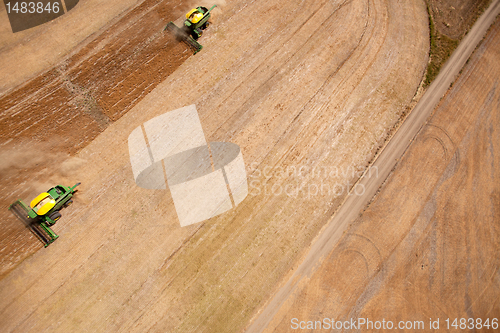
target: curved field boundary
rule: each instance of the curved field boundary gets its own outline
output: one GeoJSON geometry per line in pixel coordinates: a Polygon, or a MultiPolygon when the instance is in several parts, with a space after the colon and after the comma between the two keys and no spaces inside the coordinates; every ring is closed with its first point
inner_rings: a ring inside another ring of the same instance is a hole
{"type": "Polygon", "coordinates": [[[363,177],[357,182],[365,187],[365,193],[361,196],[348,196],[345,201],[312,246],[305,259],[285,285],[281,288],[249,327],[247,332],[263,332],[271,322],[280,309],[288,304],[307,282],[322,261],[335,246],[348,226],[360,213],[364,207],[368,204],[390,173],[431,114],[438,103],[456,77],[463,66],[500,12],[500,1],[495,1],[476,23],[450,58],[436,79],[431,85],[426,93],[395,134],[375,161],[372,166],[378,169],[379,177],[363,177]]]}

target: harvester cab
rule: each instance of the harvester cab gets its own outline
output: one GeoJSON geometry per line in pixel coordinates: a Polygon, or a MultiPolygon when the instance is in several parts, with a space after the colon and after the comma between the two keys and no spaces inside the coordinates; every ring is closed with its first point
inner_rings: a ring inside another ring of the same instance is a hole
{"type": "Polygon", "coordinates": [[[73,187],[69,187],[58,185],[39,195],[28,205],[19,199],[8,207],[18,218],[22,220],[29,229],[43,242],[46,247],[53,242],[59,237],[50,227],[56,223],[61,217],[60,211],[73,203],[73,194],[78,190],[74,189],[81,184],[77,183],[73,187]]]}
{"type": "Polygon", "coordinates": [[[172,21],[168,23],[164,30],[167,30],[173,33],[178,40],[184,42],[193,49],[194,53],[195,54],[201,50],[203,46],[197,42],[198,38],[202,36],[203,32],[209,25],[209,20],[211,16],[210,12],[217,6],[213,5],[210,9],[202,6],[197,7],[188,12],[182,28],[177,27],[172,21]]]}

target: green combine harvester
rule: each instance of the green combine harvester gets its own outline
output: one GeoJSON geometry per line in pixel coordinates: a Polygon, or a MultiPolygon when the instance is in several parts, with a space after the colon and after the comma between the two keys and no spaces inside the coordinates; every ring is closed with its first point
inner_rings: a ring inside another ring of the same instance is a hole
{"type": "Polygon", "coordinates": [[[50,228],[61,218],[60,210],[67,207],[73,203],[73,195],[77,190],[74,189],[82,183],[78,183],[72,187],[58,185],[50,189],[46,192],[42,193],[32,200],[29,206],[20,199],[8,207],[18,218],[22,220],[29,229],[43,242],[46,247],[56,240],[59,236],[50,228]]]}
{"type": "Polygon", "coordinates": [[[186,20],[185,20],[182,28],[177,27],[173,22],[169,22],[163,31],[167,30],[174,34],[177,40],[185,42],[189,46],[193,49],[195,54],[201,50],[203,46],[197,42],[198,38],[202,36],[203,31],[209,26],[210,12],[217,6],[215,5],[208,9],[205,7],[200,6],[189,11],[186,15],[186,20]]]}

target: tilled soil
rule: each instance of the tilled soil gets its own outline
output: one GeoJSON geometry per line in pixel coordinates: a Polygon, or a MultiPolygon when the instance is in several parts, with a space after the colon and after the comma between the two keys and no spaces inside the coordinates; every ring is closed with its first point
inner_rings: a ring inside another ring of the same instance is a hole
{"type": "MultiPolygon", "coordinates": [[[[7,207],[17,198],[30,199],[52,186],[51,181],[78,181],[78,176],[70,172],[71,167],[60,165],[69,155],[73,155],[91,142],[114,121],[130,110],[146,95],[181,65],[192,53],[183,43],[179,43],[163,29],[168,21],[177,19],[186,6],[177,1],[144,1],[80,50],[56,67],[38,76],[14,90],[0,97],[0,148],[3,161],[1,165],[0,206],[7,207]]],[[[1,268],[0,275],[4,274],[18,262],[39,248],[41,244],[19,223],[14,223],[11,214],[3,208],[0,212],[0,258],[1,268]]]]}

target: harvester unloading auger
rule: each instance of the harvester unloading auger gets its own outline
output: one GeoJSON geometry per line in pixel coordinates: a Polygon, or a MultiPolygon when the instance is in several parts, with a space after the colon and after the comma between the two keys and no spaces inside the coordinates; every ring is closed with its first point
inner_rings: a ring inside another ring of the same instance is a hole
{"type": "Polygon", "coordinates": [[[201,50],[204,47],[196,41],[200,38],[203,32],[209,25],[210,13],[217,5],[213,5],[210,9],[200,6],[189,11],[186,15],[186,20],[185,20],[182,28],[177,27],[172,21],[168,23],[164,30],[167,30],[174,34],[177,39],[184,42],[193,49],[195,54],[201,50]]]}
{"type": "Polygon", "coordinates": [[[73,195],[77,190],[74,189],[81,184],[78,183],[72,187],[58,185],[50,189],[46,192],[42,193],[32,200],[29,206],[20,199],[8,207],[18,218],[22,220],[31,231],[43,242],[46,247],[56,240],[59,236],[49,227],[56,223],[61,217],[60,210],[67,207],[73,203],[73,195]]]}

